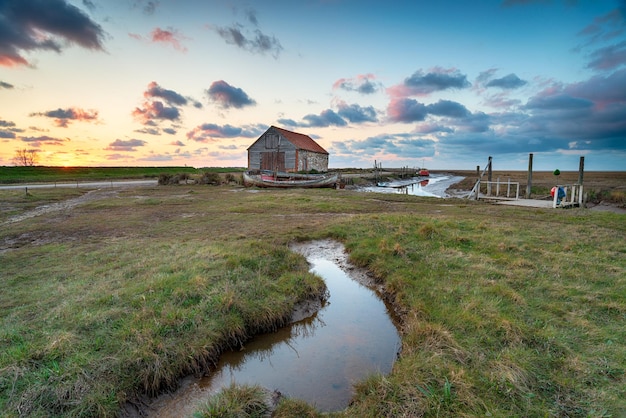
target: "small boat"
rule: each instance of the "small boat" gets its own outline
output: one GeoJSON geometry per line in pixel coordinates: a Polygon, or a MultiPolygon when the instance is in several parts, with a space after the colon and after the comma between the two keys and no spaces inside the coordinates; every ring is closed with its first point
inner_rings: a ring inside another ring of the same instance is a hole
{"type": "Polygon", "coordinates": [[[268,188],[312,188],[335,187],[339,181],[339,173],[312,174],[280,173],[262,170],[256,170],[254,171],[248,171],[243,173],[244,186],[252,186],[268,188]]]}
{"type": "Polygon", "coordinates": [[[429,176],[429,172],[428,169],[424,168],[420,168],[418,172],[419,176],[427,177],[429,176]]]}

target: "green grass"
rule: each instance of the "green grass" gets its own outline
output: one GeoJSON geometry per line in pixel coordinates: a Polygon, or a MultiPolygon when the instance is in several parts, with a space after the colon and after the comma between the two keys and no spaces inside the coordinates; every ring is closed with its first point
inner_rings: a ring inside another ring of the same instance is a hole
{"type": "MultiPolygon", "coordinates": [[[[626,410],[624,398],[626,354],[622,341],[626,341],[623,323],[626,313],[626,257],[623,222],[615,229],[601,227],[589,217],[567,216],[551,212],[530,223],[521,211],[505,220],[467,216],[434,220],[428,216],[379,216],[375,222],[358,219],[349,228],[347,246],[355,263],[370,268],[390,289],[406,312],[402,357],[391,376],[375,378],[359,385],[357,401],[348,411],[349,416],[397,415],[454,416],[466,415],[519,416],[582,416],[623,415],[626,410]]],[[[337,235],[344,236],[347,232],[341,225],[337,235]]]]}
{"type": "MultiPolygon", "coordinates": [[[[197,186],[127,189],[87,201],[69,211],[51,213],[4,225],[0,230],[0,408],[9,416],[116,416],[122,402],[175,385],[180,376],[205,369],[223,348],[238,347],[250,334],[283,324],[296,302],[324,292],[321,281],[309,274],[305,259],[288,251],[288,242],[330,237],[344,242],[354,264],[367,267],[386,288],[402,316],[403,353],[389,376],[373,376],[358,384],[353,405],[335,416],[621,416],[626,414],[626,328],[626,224],[622,215],[575,209],[564,211],[502,207],[472,202],[330,190],[248,190],[231,186],[197,186]]],[[[317,416],[312,408],[296,400],[282,400],[274,416],[317,416]]],[[[0,201],[11,200],[13,215],[33,208],[33,201],[0,190],[0,201]]],[[[30,198],[44,202],[76,197],[74,189],[61,189],[49,195],[37,189],[30,198]]]]}
{"type": "Polygon", "coordinates": [[[194,418],[261,418],[266,416],[270,411],[266,399],[268,395],[262,387],[256,386],[235,386],[231,385],[209,400],[199,411],[194,414],[194,418]]]}
{"type": "Polygon", "coordinates": [[[14,166],[0,166],[0,184],[51,182],[61,182],[109,180],[157,178],[162,174],[179,174],[183,173],[201,175],[205,172],[223,173],[228,172],[242,172],[244,168],[226,168],[214,167],[197,169],[192,167],[58,167],[36,166],[32,167],[14,166]]]}

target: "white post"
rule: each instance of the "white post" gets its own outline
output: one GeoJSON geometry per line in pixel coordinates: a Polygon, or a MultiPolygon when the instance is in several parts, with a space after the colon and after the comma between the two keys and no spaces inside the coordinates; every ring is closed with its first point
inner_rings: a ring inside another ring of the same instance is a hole
{"type": "Polygon", "coordinates": [[[500,188],[500,179],[498,176],[496,186],[496,196],[499,196],[500,188]]]}
{"type": "Polygon", "coordinates": [[[511,183],[510,178],[508,178],[507,187],[507,198],[511,197],[510,196],[510,189],[511,183]]]}
{"type": "Polygon", "coordinates": [[[553,208],[556,208],[557,206],[558,195],[559,190],[559,186],[557,185],[555,189],[553,201],[553,208]]]}
{"type": "Polygon", "coordinates": [[[584,206],[583,205],[583,186],[581,183],[579,186],[579,191],[578,202],[580,207],[584,206]]]}

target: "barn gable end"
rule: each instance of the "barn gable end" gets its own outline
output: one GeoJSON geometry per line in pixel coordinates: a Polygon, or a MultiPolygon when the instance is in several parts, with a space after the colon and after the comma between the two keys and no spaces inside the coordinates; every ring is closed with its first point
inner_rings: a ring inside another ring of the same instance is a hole
{"type": "Polygon", "coordinates": [[[328,161],[329,153],[310,137],[306,135],[271,126],[268,130],[257,139],[248,149],[248,170],[275,170],[287,172],[309,171],[314,170],[321,172],[328,172],[328,161]]]}

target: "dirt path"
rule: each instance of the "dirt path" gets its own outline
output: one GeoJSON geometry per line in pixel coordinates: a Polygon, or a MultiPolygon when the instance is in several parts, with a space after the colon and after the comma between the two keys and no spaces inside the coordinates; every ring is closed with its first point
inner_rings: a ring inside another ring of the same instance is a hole
{"type": "Polygon", "coordinates": [[[20,222],[27,219],[54,212],[69,210],[77,206],[91,201],[98,200],[115,196],[118,192],[118,190],[104,189],[99,189],[90,191],[76,198],[71,199],[51,204],[43,205],[31,210],[9,218],[0,224],[0,226],[20,222]]]}

